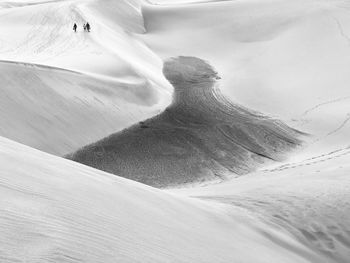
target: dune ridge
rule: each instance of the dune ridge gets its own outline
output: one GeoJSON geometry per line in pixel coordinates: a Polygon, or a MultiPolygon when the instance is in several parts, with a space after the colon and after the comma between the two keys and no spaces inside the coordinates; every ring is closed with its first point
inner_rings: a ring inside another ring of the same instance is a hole
{"type": "Polygon", "coordinates": [[[165,187],[215,180],[223,180],[234,174],[240,175],[250,172],[266,162],[280,161],[284,159],[286,153],[302,143],[300,137],[301,133],[276,120],[234,104],[223,97],[217,85],[218,74],[206,61],[193,57],[178,57],[166,61],[163,70],[164,75],[174,87],[173,102],[164,112],[120,132],[111,135],[93,144],[87,146],[67,156],[70,159],[112,173],[150,185],[158,187],[165,187]]]}
{"type": "Polygon", "coordinates": [[[2,124],[0,131],[1,135],[41,150],[58,155],[64,155],[95,141],[111,133],[124,128],[140,120],[155,115],[154,111],[162,107],[159,102],[161,96],[148,81],[141,79],[127,82],[123,80],[100,78],[96,76],[59,68],[28,63],[10,62],[0,61],[0,76],[2,83],[0,90],[0,120],[2,124]]]}
{"type": "Polygon", "coordinates": [[[134,34],[144,32],[143,21],[138,0],[104,1],[103,6],[99,0],[86,2],[76,1],[55,1],[47,2],[32,0],[0,3],[0,77],[1,81],[0,90],[0,135],[43,151],[60,156],[67,154],[117,131],[125,128],[141,120],[155,115],[162,110],[170,103],[171,95],[170,90],[164,83],[168,85],[161,73],[161,60],[146,47],[142,41],[137,40],[134,34]],[[92,26],[92,30],[88,35],[81,26],[88,21],[92,26]],[[78,27],[77,33],[72,30],[73,23],[77,23],[78,27]]]}

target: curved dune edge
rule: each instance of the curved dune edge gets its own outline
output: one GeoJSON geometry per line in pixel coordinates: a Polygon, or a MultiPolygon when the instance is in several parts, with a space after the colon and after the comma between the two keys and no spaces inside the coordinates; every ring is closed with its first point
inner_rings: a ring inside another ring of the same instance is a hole
{"type": "MultiPolygon", "coordinates": [[[[202,187],[181,188],[168,190],[176,193],[208,201],[222,203],[241,208],[252,214],[266,223],[274,225],[288,232],[310,249],[323,258],[325,262],[348,263],[350,255],[350,182],[350,146],[323,155],[298,162],[294,162],[252,173],[248,176],[239,178],[219,184],[202,187]]],[[[318,260],[309,262],[321,262],[318,260]]]]}
{"type": "Polygon", "coordinates": [[[240,209],[220,205],[216,205],[178,196],[122,178],[42,152],[0,137],[0,249],[0,261],[8,263],[23,262],[90,262],[99,263],[132,262],[153,262],[157,263],[172,262],[243,262],[248,263],[252,262],[269,263],[275,262],[296,263],[321,262],[315,254],[287,234],[281,233],[259,221],[242,213],[240,209]],[[253,247],[256,253],[250,253],[253,247]]]}
{"type": "Polygon", "coordinates": [[[0,61],[0,77],[1,81],[0,92],[0,121],[2,125],[0,135],[43,151],[60,156],[67,154],[114,132],[125,128],[140,120],[153,116],[155,111],[165,108],[164,96],[148,80],[141,77],[133,82],[127,82],[122,79],[105,78],[60,68],[29,63],[9,61],[0,61]]]}
{"type": "Polygon", "coordinates": [[[222,180],[233,174],[241,175],[252,171],[266,162],[281,161],[288,152],[302,143],[299,137],[301,133],[276,120],[267,117],[234,104],[225,99],[218,89],[216,81],[218,75],[209,64],[200,59],[192,57],[177,57],[165,62],[163,72],[168,81],[173,85],[175,90],[172,103],[163,113],[85,147],[66,157],[81,163],[156,187],[166,187],[218,179],[222,180]]]}

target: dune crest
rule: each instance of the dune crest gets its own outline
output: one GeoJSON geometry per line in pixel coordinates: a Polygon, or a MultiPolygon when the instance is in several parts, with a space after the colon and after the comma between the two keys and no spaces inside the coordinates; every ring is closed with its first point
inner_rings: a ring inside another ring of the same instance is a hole
{"type": "Polygon", "coordinates": [[[180,57],[167,60],[164,64],[163,73],[174,88],[173,102],[163,113],[85,147],[68,156],[68,158],[99,169],[157,187],[165,187],[212,180],[223,180],[233,173],[239,175],[247,173],[267,162],[283,160],[287,152],[301,144],[299,137],[301,133],[276,120],[234,104],[226,99],[220,92],[216,81],[219,77],[216,71],[205,61],[194,57],[180,57]]]}

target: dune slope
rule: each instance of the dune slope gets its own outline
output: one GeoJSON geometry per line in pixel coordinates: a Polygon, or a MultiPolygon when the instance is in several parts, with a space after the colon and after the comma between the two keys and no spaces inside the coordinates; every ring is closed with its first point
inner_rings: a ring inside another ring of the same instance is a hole
{"type": "Polygon", "coordinates": [[[177,1],[157,0],[143,5],[143,14],[147,33],[140,36],[154,52],[163,58],[181,55],[188,55],[203,58],[213,63],[222,77],[221,91],[230,99],[247,107],[281,119],[290,126],[314,135],[314,139],[304,152],[296,157],[300,160],[336,150],[349,143],[348,136],[350,132],[349,118],[350,106],[349,102],[350,96],[349,84],[350,50],[349,46],[350,32],[350,6],[348,1],[340,0],[297,0],[293,1],[279,0],[211,1],[203,1],[181,0],[177,1]]]}
{"type": "Polygon", "coordinates": [[[350,147],[344,147],[335,151],[302,161],[283,165],[255,173],[221,184],[204,187],[172,190],[172,191],[205,200],[228,204],[241,208],[271,225],[277,226],[282,231],[287,231],[295,236],[298,240],[324,258],[326,262],[348,263],[350,255],[350,182],[349,176],[350,170],[350,147]]]}
{"type": "Polygon", "coordinates": [[[100,170],[45,153],[0,137],[0,262],[10,263],[21,262],[94,262],[255,263],[348,263],[350,256],[350,184],[349,180],[350,84],[350,5],[348,0],[151,0],[98,0],[80,1],[0,0],[0,135],[56,155],[63,155],[73,151],[69,158],[100,170]],[[121,177],[128,178],[158,187],[182,186],[186,184],[237,177],[217,184],[177,189],[160,190],[121,177]],[[300,145],[304,135],[295,128],[313,135],[306,148],[282,165],[277,163],[300,145]],[[81,25],[88,20],[92,26],[91,33],[83,32],[81,25]],[[209,64],[197,57],[208,60],[219,70],[222,80],[209,64]],[[259,166],[273,163],[269,168],[252,173],[259,166]],[[73,21],[79,25],[77,34],[72,31],[73,21]],[[162,59],[181,56],[165,63],[164,69],[162,59]],[[174,94],[170,105],[172,89],[174,94]]]}
{"type": "Polygon", "coordinates": [[[212,206],[202,202],[172,195],[159,190],[87,167],[31,148],[0,137],[0,261],[8,263],[21,262],[99,262],[103,263],[116,262],[208,262],[250,262],[269,263],[273,262],[304,263],[317,259],[316,255],[286,234],[279,233],[262,223],[244,215],[240,215],[241,211],[223,206],[212,206]],[[268,232],[271,238],[263,234],[268,232]],[[253,247],[256,253],[250,253],[253,247]]]}
{"type": "Polygon", "coordinates": [[[67,157],[73,160],[150,185],[160,187],[177,185],[208,180],[223,179],[229,174],[243,174],[251,171],[266,161],[281,161],[286,152],[298,146],[301,142],[297,137],[302,134],[278,121],[231,103],[222,96],[217,86],[216,80],[218,76],[211,66],[201,59],[190,57],[180,57],[166,61],[164,68],[164,75],[174,87],[175,91],[172,104],[161,114],[83,148],[67,157]]]}
{"type": "Polygon", "coordinates": [[[77,72],[64,70],[56,68],[32,64],[0,62],[0,76],[2,83],[0,90],[0,119],[2,124],[0,128],[0,134],[9,138],[47,152],[59,155],[64,155],[111,133],[124,128],[146,117],[153,116],[161,107],[161,94],[149,82],[145,82],[142,78],[137,81],[127,82],[122,80],[98,78],[77,72]]]}
{"type": "Polygon", "coordinates": [[[91,1],[87,2],[75,1],[9,1],[0,3],[0,81],[1,104],[0,123],[0,135],[53,154],[62,155],[66,154],[124,128],[145,118],[153,116],[168,105],[171,98],[171,93],[161,72],[161,60],[148,49],[145,45],[131,34],[144,31],[139,1],[126,1],[108,2],[91,1]],[[88,33],[83,31],[82,26],[87,20],[92,26],[92,31],[88,33]],[[71,29],[74,22],[79,25],[76,33],[71,29]]]}

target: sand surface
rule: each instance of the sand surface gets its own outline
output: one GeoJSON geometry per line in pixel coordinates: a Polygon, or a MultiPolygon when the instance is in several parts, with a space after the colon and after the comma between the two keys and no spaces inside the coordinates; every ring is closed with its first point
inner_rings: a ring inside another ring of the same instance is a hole
{"type": "Polygon", "coordinates": [[[209,181],[219,181],[248,173],[267,162],[277,162],[283,160],[284,155],[302,144],[301,138],[302,134],[279,121],[232,103],[223,96],[216,81],[219,77],[212,67],[205,61],[192,57],[178,57],[166,61],[163,70],[165,76],[174,87],[173,102],[164,112],[150,119],[143,121],[136,125],[85,147],[66,157],[93,167],[156,187],[167,187],[209,181]]]}
{"type": "Polygon", "coordinates": [[[178,196],[75,163],[19,144],[0,137],[0,165],[1,169],[0,186],[0,261],[8,263],[23,261],[30,262],[142,262],[262,262],[308,262],[309,258],[318,259],[316,255],[287,234],[279,233],[268,226],[244,214],[239,209],[218,205],[212,205],[199,201],[178,196]],[[251,253],[252,249],[261,255],[258,260],[256,255],[251,253]],[[269,232],[271,236],[266,236],[264,232],[269,232]]]}
{"type": "Polygon", "coordinates": [[[239,0],[235,1],[183,0],[103,0],[80,1],[0,0],[0,185],[0,262],[154,262],[293,263],[303,262],[322,263],[348,263],[350,256],[349,136],[350,132],[350,15],[350,3],[346,0],[239,0]],[[111,174],[59,157],[75,151],[79,161],[116,174],[111,174]],[[176,188],[160,190],[122,177],[130,178],[158,187],[176,188]],[[81,25],[88,21],[92,26],[91,33],[83,32],[81,25]],[[71,31],[74,22],[78,23],[78,33],[71,31]]]}

